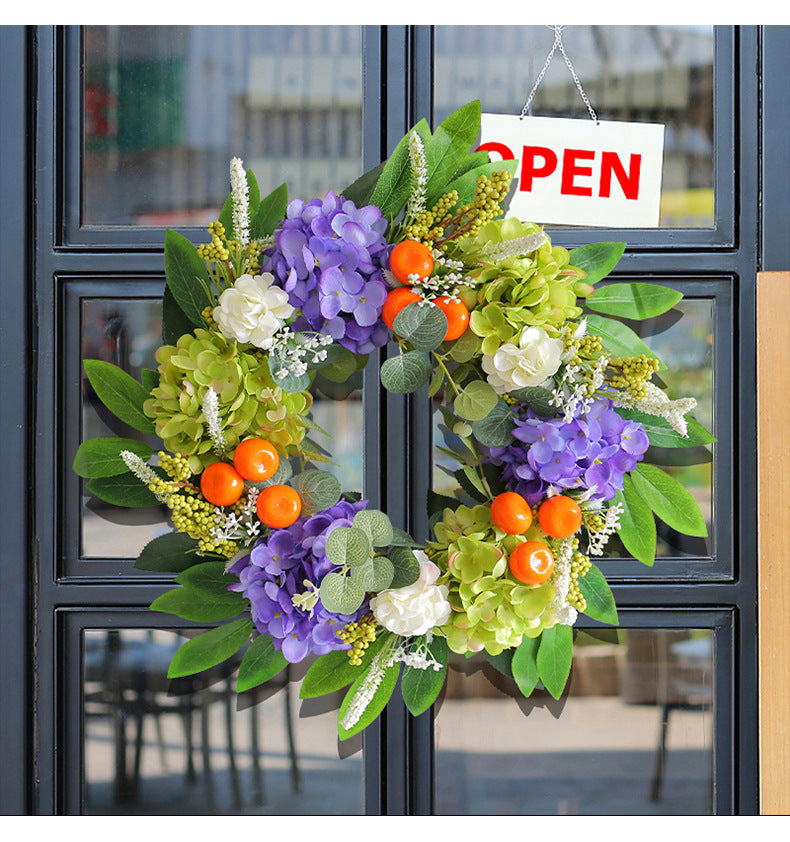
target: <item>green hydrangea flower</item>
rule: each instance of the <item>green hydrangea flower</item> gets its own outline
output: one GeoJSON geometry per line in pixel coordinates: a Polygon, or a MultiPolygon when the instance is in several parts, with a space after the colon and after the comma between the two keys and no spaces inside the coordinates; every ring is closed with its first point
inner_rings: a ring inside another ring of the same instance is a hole
{"type": "Polygon", "coordinates": [[[434,527],[435,541],[427,543],[427,553],[442,572],[437,582],[448,586],[448,599],[452,607],[452,614],[442,630],[452,651],[463,654],[484,649],[493,656],[521,644],[524,636],[535,637],[555,621],[553,613],[547,611],[556,593],[551,579],[540,585],[526,585],[516,580],[510,573],[507,561],[510,552],[524,540],[547,540],[537,526],[523,536],[508,535],[494,526],[491,520],[490,507],[481,504],[472,508],[462,505],[454,511],[448,507],[434,527]]]}
{"type": "Polygon", "coordinates": [[[156,432],[170,453],[180,453],[188,457],[191,470],[196,473],[217,459],[202,411],[203,399],[210,386],[217,393],[222,430],[228,449],[232,450],[243,438],[257,436],[267,439],[284,455],[291,455],[297,452],[306,432],[304,417],[312,405],[310,392],[288,393],[279,388],[272,379],[265,355],[242,350],[236,342],[225,338],[217,332],[197,328],[193,333],[182,336],[175,345],[161,346],[156,355],[161,380],[142,407],[146,415],[154,420],[156,432]]]}
{"type": "Polygon", "coordinates": [[[552,245],[548,239],[530,256],[519,254],[495,257],[486,255],[486,251],[502,243],[503,255],[507,253],[506,243],[541,233],[539,226],[509,217],[490,222],[483,226],[475,237],[466,238],[459,246],[467,264],[478,265],[468,275],[478,288],[477,305],[471,315],[470,325],[475,334],[483,338],[482,353],[493,354],[502,343],[516,342],[525,326],[536,325],[555,333],[558,326],[581,315],[582,311],[576,300],[593,292],[592,286],[583,282],[585,272],[571,265],[568,249],[552,245]]]}

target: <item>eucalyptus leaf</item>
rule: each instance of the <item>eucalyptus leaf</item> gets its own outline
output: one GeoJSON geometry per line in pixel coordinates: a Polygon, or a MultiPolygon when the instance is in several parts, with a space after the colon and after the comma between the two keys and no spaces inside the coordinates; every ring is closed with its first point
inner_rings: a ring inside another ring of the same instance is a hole
{"type": "Polygon", "coordinates": [[[250,485],[260,489],[267,487],[271,485],[285,484],[289,482],[293,475],[293,466],[289,460],[281,457],[277,470],[269,479],[257,482],[251,482],[250,485]]]}
{"type": "Polygon", "coordinates": [[[209,277],[205,263],[197,254],[194,244],[183,236],[168,228],[165,236],[164,261],[167,285],[179,307],[192,325],[206,327],[206,323],[202,313],[207,306],[214,306],[216,302],[209,293],[209,277]]]}
{"type": "Polygon", "coordinates": [[[524,637],[521,643],[512,655],[511,669],[513,678],[524,696],[529,697],[540,681],[537,663],[537,655],[540,643],[540,637],[532,638],[524,637]]]}
{"type": "Polygon", "coordinates": [[[417,350],[432,351],[438,348],[442,343],[448,327],[448,322],[445,313],[436,305],[426,301],[410,303],[395,316],[392,329],[395,334],[408,342],[417,350]]]}
{"type": "Polygon", "coordinates": [[[338,566],[361,564],[369,558],[373,549],[371,541],[366,532],[355,526],[350,527],[338,526],[327,537],[324,551],[329,561],[338,566]]]}
{"type": "Polygon", "coordinates": [[[472,422],[472,433],[479,443],[486,447],[506,447],[511,443],[513,438],[512,434],[515,424],[515,414],[512,408],[500,396],[496,404],[486,417],[480,420],[472,422]]]}
{"type": "Polygon", "coordinates": [[[365,591],[376,593],[391,587],[395,571],[394,565],[386,556],[375,556],[362,565],[351,569],[350,574],[360,582],[365,591]]]}
{"type": "Polygon", "coordinates": [[[252,622],[248,617],[239,619],[200,634],[184,643],[176,652],[168,670],[168,678],[175,678],[198,673],[222,663],[237,652],[248,641],[254,627],[252,622]]]}
{"type": "Polygon", "coordinates": [[[704,518],[694,497],[674,478],[656,466],[640,463],[635,472],[631,473],[635,489],[661,520],[673,529],[690,536],[704,537],[708,534],[704,518]]]}
{"type": "Polygon", "coordinates": [[[464,363],[469,361],[475,357],[480,351],[482,340],[471,329],[467,329],[458,339],[453,342],[449,349],[449,355],[456,363],[464,363]]]}
{"type": "Polygon", "coordinates": [[[554,417],[557,413],[557,408],[552,402],[553,398],[553,394],[550,390],[540,386],[532,386],[530,387],[524,387],[510,393],[511,396],[520,402],[524,403],[537,415],[544,418],[549,418],[554,417]]]}
{"type": "Polygon", "coordinates": [[[73,462],[73,469],[80,477],[87,478],[114,476],[128,472],[128,468],[120,454],[127,450],[138,456],[146,463],[153,453],[151,447],[144,442],[125,438],[97,438],[87,440],[81,443],[75,455],[73,462]]]}
{"type": "Polygon", "coordinates": [[[496,405],[499,399],[493,388],[487,381],[475,380],[464,386],[454,401],[454,410],[460,417],[469,421],[480,421],[490,413],[496,405]]]}
{"type": "Polygon", "coordinates": [[[571,265],[583,270],[586,274],[585,281],[590,284],[594,284],[606,277],[613,270],[620,260],[625,250],[626,243],[602,242],[604,243],[593,243],[571,250],[569,259],[571,265]]]}
{"type": "Polygon", "coordinates": [[[331,613],[346,614],[353,614],[361,605],[365,596],[365,589],[358,580],[335,572],[329,572],[323,577],[319,590],[321,602],[325,609],[331,613]]]}
{"type": "Polygon", "coordinates": [[[391,543],[393,546],[414,547],[419,547],[423,545],[417,542],[405,531],[397,527],[393,527],[393,537],[391,543]]]}
{"type": "Polygon", "coordinates": [[[429,382],[432,371],[431,362],[427,353],[419,350],[412,350],[388,359],[382,364],[380,371],[381,383],[387,391],[399,394],[407,394],[415,392],[429,382]]]}
{"type": "Polygon", "coordinates": [[[559,624],[542,631],[536,659],[539,677],[545,688],[555,699],[559,699],[566,685],[570,672],[572,661],[573,635],[572,627],[559,624]]]}
{"type": "Polygon", "coordinates": [[[153,435],[155,431],[153,421],[143,413],[143,404],[151,395],[140,383],[119,367],[111,363],[100,360],[86,359],[83,364],[86,375],[96,394],[106,408],[122,421],[141,433],[153,435]]]}
{"type": "Polygon", "coordinates": [[[611,352],[621,357],[638,356],[642,354],[650,358],[659,359],[659,369],[666,369],[666,366],[648,346],[641,340],[631,328],[621,322],[595,314],[589,314],[587,318],[588,333],[600,336],[607,351],[611,352]]]}
{"type": "Polygon", "coordinates": [[[655,518],[652,509],[644,500],[636,489],[630,474],[625,474],[623,489],[617,492],[613,502],[622,504],[623,509],[619,517],[619,526],[617,534],[628,552],[646,566],[652,566],[655,558],[657,538],[655,518]]]}
{"type": "Polygon", "coordinates": [[[594,563],[583,577],[579,577],[578,582],[579,589],[586,602],[585,614],[601,622],[613,625],[618,625],[618,619],[614,597],[608,584],[603,574],[594,563]]]}
{"type": "Polygon", "coordinates": [[[280,650],[276,649],[273,638],[268,635],[260,634],[253,639],[242,658],[237,675],[237,691],[241,693],[265,683],[278,674],[289,664],[280,650]]]}
{"type": "Polygon", "coordinates": [[[335,383],[345,383],[354,373],[357,369],[357,357],[351,351],[344,347],[336,344],[327,347],[327,359],[324,364],[320,366],[319,370],[323,376],[335,383]]]}
{"type": "Polygon", "coordinates": [[[368,509],[357,512],[352,521],[353,526],[364,531],[373,547],[382,547],[391,545],[393,541],[393,528],[389,517],[381,511],[373,509],[368,509]]]}
{"type": "Polygon", "coordinates": [[[597,288],[593,294],[585,299],[585,305],[590,309],[599,313],[623,319],[643,320],[656,317],[670,310],[678,304],[683,297],[681,292],[660,285],[640,283],[629,283],[627,284],[611,284],[597,288]]]}
{"type": "Polygon", "coordinates": [[[339,481],[331,472],[311,469],[297,474],[293,479],[292,484],[302,501],[302,513],[311,515],[334,506],[340,500],[342,489],[339,481]]]}
{"type": "Polygon", "coordinates": [[[401,546],[395,546],[388,552],[388,557],[394,568],[393,576],[389,586],[390,589],[396,589],[408,586],[412,584],[419,578],[420,572],[420,564],[414,553],[409,547],[401,546]]]}
{"type": "Polygon", "coordinates": [[[446,680],[447,668],[448,649],[446,639],[437,635],[428,644],[424,635],[415,640],[413,645],[426,646],[430,658],[441,666],[438,670],[431,666],[425,669],[421,669],[409,666],[405,667],[402,675],[401,686],[403,700],[411,714],[416,717],[428,710],[438,697],[446,680]]]}

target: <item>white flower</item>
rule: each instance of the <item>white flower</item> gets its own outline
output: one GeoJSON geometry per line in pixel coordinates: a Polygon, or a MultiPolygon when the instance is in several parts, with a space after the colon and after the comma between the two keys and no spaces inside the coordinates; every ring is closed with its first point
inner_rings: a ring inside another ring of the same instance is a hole
{"type": "Polygon", "coordinates": [[[552,338],[542,327],[530,326],[523,329],[517,346],[511,343],[505,343],[492,355],[483,354],[482,366],[487,375],[488,382],[499,395],[522,388],[540,385],[558,371],[564,350],[564,342],[558,338],[552,338]]]}
{"type": "Polygon", "coordinates": [[[415,555],[420,561],[420,575],[416,582],[408,586],[396,589],[384,590],[370,600],[370,606],[377,621],[387,630],[404,637],[424,634],[435,627],[443,625],[450,617],[451,607],[448,601],[448,586],[435,584],[440,572],[438,567],[432,563],[422,551],[416,550],[415,555]]]}
{"type": "Polygon", "coordinates": [[[253,276],[247,274],[240,276],[235,282],[233,287],[223,291],[219,298],[219,306],[214,308],[213,315],[223,336],[267,350],[274,344],[274,335],[296,311],[288,302],[287,293],[282,289],[273,285],[274,277],[269,273],[253,276]]]}

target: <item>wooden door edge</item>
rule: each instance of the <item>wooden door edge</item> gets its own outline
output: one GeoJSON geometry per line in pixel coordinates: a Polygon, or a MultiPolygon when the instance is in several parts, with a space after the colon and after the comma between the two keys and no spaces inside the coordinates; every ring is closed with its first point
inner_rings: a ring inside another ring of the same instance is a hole
{"type": "Polygon", "coordinates": [[[759,769],[760,811],[763,815],[790,815],[790,323],[790,272],[758,272],[756,289],[757,337],[758,490],[759,769]]]}

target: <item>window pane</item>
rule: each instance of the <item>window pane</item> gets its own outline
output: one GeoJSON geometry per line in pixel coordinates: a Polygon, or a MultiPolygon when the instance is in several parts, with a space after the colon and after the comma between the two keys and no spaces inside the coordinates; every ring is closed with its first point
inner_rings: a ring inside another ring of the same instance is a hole
{"type": "Polygon", "coordinates": [[[238,662],[220,667],[208,674],[169,682],[165,675],[172,655],[185,639],[172,631],[125,629],[84,631],[84,814],[327,814],[360,814],[363,810],[361,752],[340,758],[337,740],[337,708],[303,717],[298,699],[299,681],[283,682],[287,672],[254,690],[237,697],[232,673],[238,662]]]}
{"type": "Polygon", "coordinates": [[[524,700],[513,682],[493,670],[482,656],[455,656],[435,722],[437,814],[586,814],[590,815],[709,814],[712,810],[713,781],[714,661],[713,634],[708,630],[629,630],[578,634],[568,695],[556,702],[543,690],[524,700]]]}
{"type": "MultiPolygon", "coordinates": [[[[87,298],[82,301],[82,324],[81,347],[82,359],[101,359],[118,365],[139,380],[141,368],[157,369],[154,353],[162,343],[161,299],[133,299],[87,298]]],[[[363,491],[363,461],[362,374],[358,371],[346,383],[336,384],[320,376],[316,377],[313,390],[314,400],[311,417],[329,436],[317,430],[310,431],[311,440],[331,453],[334,464],[327,467],[340,479],[344,491],[363,491]]],[[[84,490],[82,501],[82,558],[135,558],[148,541],[170,529],[167,508],[126,509],[110,506],[84,490]]],[[[109,436],[114,437],[144,438],[140,434],[120,422],[105,409],[84,376],[83,381],[82,430],[84,439],[109,436]]],[[[152,438],[149,442],[155,447],[161,447],[161,442],[152,438]]]]}
{"type": "Polygon", "coordinates": [[[308,199],[332,189],[341,190],[361,173],[362,70],[360,26],[86,26],[85,30],[84,145],[82,187],[82,225],[202,226],[216,218],[229,191],[228,164],[232,157],[239,156],[256,173],[263,196],[286,180],[290,196],[308,199]]]}
{"type": "MultiPolygon", "coordinates": [[[[713,80],[714,38],[712,26],[614,26],[580,25],[566,27],[562,36],[566,50],[599,119],[662,123],[666,126],[660,227],[711,228],[714,222],[714,135],[713,80]]],[[[520,115],[554,41],[554,33],[545,26],[437,26],[434,94],[436,123],[466,102],[480,98],[484,112],[520,115]]],[[[588,110],[558,49],[532,102],[532,115],[589,118],[588,110]]]]}

